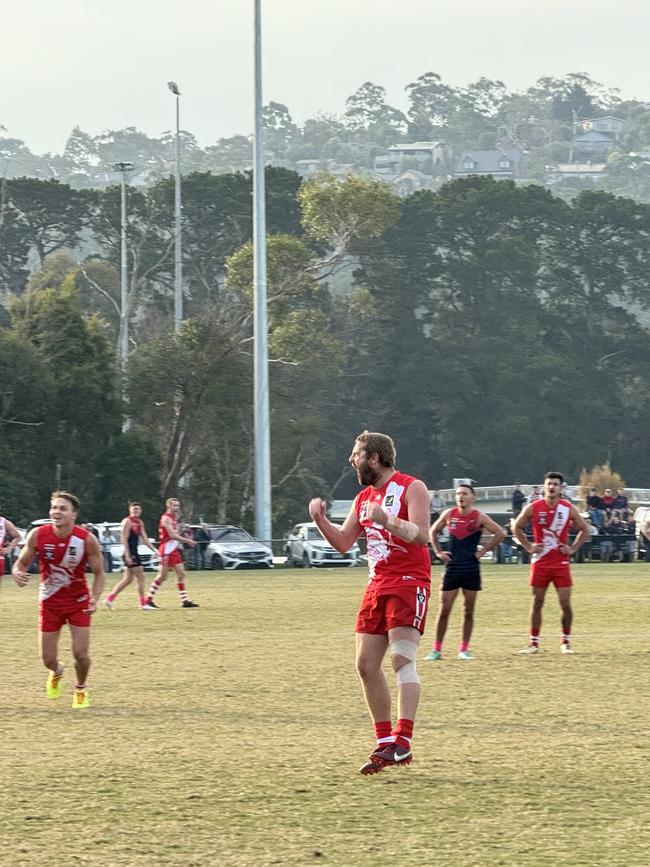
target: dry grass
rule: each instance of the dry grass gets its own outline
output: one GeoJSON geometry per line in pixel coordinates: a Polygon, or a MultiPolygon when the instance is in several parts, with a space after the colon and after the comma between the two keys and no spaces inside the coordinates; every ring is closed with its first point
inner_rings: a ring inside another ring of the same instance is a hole
{"type": "MultiPolygon", "coordinates": [[[[528,659],[515,655],[526,639],[528,598],[524,567],[488,567],[477,615],[474,663],[456,662],[457,611],[442,663],[420,663],[424,691],[415,733],[413,766],[364,779],[356,771],[372,744],[371,729],[352,665],[354,615],[364,582],[361,570],[305,571],[191,575],[190,585],[202,608],[181,611],[175,591],[167,584],[158,596],[165,610],[148,614],[137,611],[127,589],[118,612],[97,614],[93,638],[92,709],[74,713],[68,704],[72,678],[67,639],[61,643],[67,671],[65,698],[53,703],[43,697],[44,675],[35,653],[35,589],[19,590],[5,577],[0,599],[0,626],[3,638],[2,765],[0,860],[1,865],[148,865],[355,865],[434,865],[438,867],[509,865],[647,865],[650,861],[648,770],[648,610],[650,606],[650,566],[598,564],[576,568],[576,656],[558,654],[558,619],[555,599],[548,598],[543,654],[528,659]]],[[[430,642],[434,611],[425,638],[430,642]]]]}

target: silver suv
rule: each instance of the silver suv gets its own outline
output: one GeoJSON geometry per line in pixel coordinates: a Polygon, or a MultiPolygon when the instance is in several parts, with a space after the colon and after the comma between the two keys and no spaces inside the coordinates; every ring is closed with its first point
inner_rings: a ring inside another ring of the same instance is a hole
{"type": "Polygon", "coordinates": [[[336,566],[355,566],[360,564],[360,550],[357,542],[345,553],[341,553],[335,550],[321,535],[315,523],[299,523],[288,533],[285,545],[286,562],[287,566],[306,567],[311,567],[331,565],[336,566]]]}
{"type": "Polygon", "coordinates": [[[232,570],[243,568],[273,568],[273,554],[270,548],[254,539],[245,529],[230,525],[207,525],[191,525],[193,532],[201,526],[206,530],[210,537],[205,549],[204,558],[206,567],[217,570],[223,569],[232,570]]]}

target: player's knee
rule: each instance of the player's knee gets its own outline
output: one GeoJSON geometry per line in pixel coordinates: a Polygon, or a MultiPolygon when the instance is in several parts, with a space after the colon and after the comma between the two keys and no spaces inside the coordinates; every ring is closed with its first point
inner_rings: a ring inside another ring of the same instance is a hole
{"type": "Polygon", "coordinates": [[[414,642],[407,639],[390,641],[390,649],[391,661],[395,672],[397,685],[400,686],[407,683],[420,683],[420,679],[417,673],[415,660],[417,651],[417,646],[414,642]]]}
{"type": "Polygon", "coordinates": [[[376,675],[380,668],[380,666],[373,662],[368,658],[360,654],[356,659],[355,663],[357,672],[362,681],[366,680],[374,675],[376,675]]]}
{"type": "Polygon", "coordinates": [[[57,665],[58,661],[58,657],[56,652],[52,652],[43,650],[41,654],[42,661],[45,667],[53,670],[57,665]]]}
{"type": "Polygon", "coordinates": [[[89,663],[90,661],[89,652],[87,648],[73,648],[72,651],[75,662],[80,663],[89,663]]]}

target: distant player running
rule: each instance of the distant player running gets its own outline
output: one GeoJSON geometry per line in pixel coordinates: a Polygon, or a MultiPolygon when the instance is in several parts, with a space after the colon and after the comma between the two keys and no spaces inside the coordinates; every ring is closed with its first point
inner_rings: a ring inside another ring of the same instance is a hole
{"type": "Polygon", "coordinates": [[[588,525],[573,504],[560,498],[563,476],[557,472],[550,471],[545,476],[543,497],[529,504],[519,515],[513,525],[513,533],[523,548],[531,554],[530,583],[532,590],[531,628],[529,645],[519,653],[526,654],[538,653],[542,620],[542,610],[548,586],[553,583],[557,593],[561,611],[562,638],[561,653],[572,653],[571,638],[572,619],[570,558],[590,536],[588,525]],[[524,528],[530,522],[533,526],[533,544],[525,537],[524,528]],[[569,530],[572,523],[578,531],[573,544],[569,544],[569,530]]]}
{"type": "Polygon", "coordinates": [[[65,491],[56,491],[51,494],[50,523],[34,528],[29,534],[25,545],[12,570],[16,583],[24,587],[30,579],[28,569],[34,557],[38,554],[41,579],[39,591],[39,627],[41,656],[44,664],[50,671],[46,686],[47,698],[58,698],[62,688],[63,667],[58,658],[58,645],[61,628],[67,623],[71,634],[77,681],[71,706],[77,710],[89,707],[87,678],[90,667],[89,649],[91,620],[104,585],[103,560],[98,542],[89,531],[75,524],[79,509],[79,499],[65,491]],[[85,577],[86,565],[94,574],[93,588],[90,593],[85,577]]]}
{"type": "Polygon", "coordinates": [[[0,582],[5,573],[7,564],[5,559],[10,556],[20,539],[20,533],[11,521],[1,516],[0,517],[0,582]]]}
{"type": "Polygon", "coordinates": [[[197,543],[193,540],[180,534],[178,528],[178,519],[180,515],[180,501],[175,498],[168,498],[166,502],[166,512],[161,516],[159,524],[159,537],[160,545],[159,550],[161,561],[158,574],[152,583],[143,606],[143,610],[157,610],[158,606],[154,603],[154,596],[172,568],[175,572],[177,577],[177,586],[181,599],[182,608],[199,608],[198,604],[189,600],[185,584],[185,573],[180,545],[185,544],[195,548],[197,543]]]}
{"type": "Polygon", "coordinates": [[[151,549],[154,554],[158,556],[158,552],[149,540],[141,517],[142,513],[142,508],[139,502],[134,501],[129,504],[129,515],[121,521],[121,539],[125,569],[125,574],[122,578],[114,587],[102,603],[106,608],[113,610],[116,599],[120,592],[132,583],[135,577],[137,579],[140,608],[144,608],[146,602],[144,568],[140,558],[139,545],[143,544],[151,549]]]}
{"type": "Polygon", "coordinates": [[[365,775],[378,773],[388,766],[407,765],[412,761],[411,740],[420,691],[420,680],[416,670],[416,652],[425,623],[430,586],[430,561],[426,542],[429,519],[429,495],[424,482],[395,470],[395,447],[391,438],[384,434],[365,431],[357,437],[349,460],[364,488],[357,496],[341,528],[335,525],[326,517],[326,502],[318,497],[310,501],[309,512],[325,539],[339,552],[346,552],[363,531],[366,536],[370,577],[356,620],[357,656],[356,663],[367,705],[375,726],[376,747],[359,771],[365,775]],[[381,664],[388,649],[396,676],[398,699],[397,725],[392,728],[390,691],[381,664]]]}
{"type": "Polygon", "coordinates": [[[446,564],[440,587],[438,616],[436,620],[434,645],[424,660],[438,660],[442,658],[442,646],[452,608],[460,589],[463,593],[463,614],[461,636],[458,658],[464,660],[474,659],[469,648],[472,631],[477,592],[481,590],[480,558],[493,549],[505,538],[505,531],[485,514],[474,508],[475,494],[472,484],[459,484],[455,492],[456,507],[444,511],[431,527],[430,538],[434,553],[446,564]],[[451,553],[443,551],[440,546],[439,535],[446,526],[449,531],[451,542],[451,553]],[[478,548],[483,532],[493,534],[483,548],[478,548]]]}

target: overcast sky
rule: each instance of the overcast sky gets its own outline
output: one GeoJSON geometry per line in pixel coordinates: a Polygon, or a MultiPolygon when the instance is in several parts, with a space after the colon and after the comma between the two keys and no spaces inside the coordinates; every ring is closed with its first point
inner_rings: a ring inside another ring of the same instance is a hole
{"type": "MultiPolygon", "coordinates": [[[[527,0],[457,0],[443,3],[421,0],[263,0],[264,100],[285,103],[298,123],[318,112],[343,113],[346,98],[368,79],[387,88],[389,102],[403,109],[407,106],[403,87],[428,71],[438,72],[447,83],[459,86],[484,76],[502,80],[512,90],[524,89],[541,76],[583,71],[609,86],[621,88],[623,96],[650,100],[650,66],[647,61],[647,37],[650,27],[650,4],[645,0],[540,0],[532,10],[527,0]]],[[[11,136],[23,139],[34,152],[60,151],[75,124],[94,135],[104,130],[134,126],[155,137],[174,124],[174,102],[165,82],[176,79],[183,93],[181,125],[195,134],[202,147],[222,137],[252,131],[253,0],[22,0],[0,0],[2,27],[0,122],[11,136]]]]}

